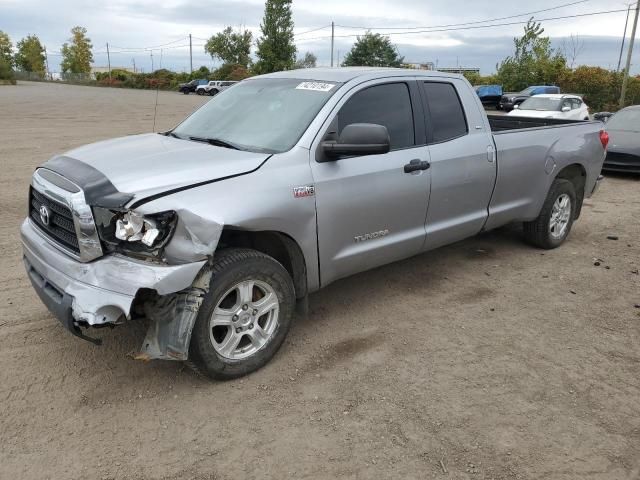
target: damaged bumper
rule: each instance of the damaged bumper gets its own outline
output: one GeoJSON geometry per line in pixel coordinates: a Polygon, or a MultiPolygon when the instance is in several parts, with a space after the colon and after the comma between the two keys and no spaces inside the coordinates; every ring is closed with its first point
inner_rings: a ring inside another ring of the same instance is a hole
{"type": "MultiPolygon", "coordinates": [[[[139,289],[154,290],[160,297],[191,289],[206,260],[178,265],[164,265],[141,261],[118,255],[108,255],[89,263],[78,262],[56,248],[26,219],[21,228],[25,267],[36,292],[51,312],[74,334],[83,337],[79,326],[97,326],[122,322],[131,319],[131,308],[139,289]]],[[[147,358],[164,358],[167,352],[158,350],[147,358]]],[[[161,330],[162,325],[152,325],[151,329],[161,330]]],[[[162,341],[152,338],[156,345],[162,346],[162,341]]],[[[169,358],[179,358],[181,355],[169,355],[169,358]]],[[[151,346],[147,339],[144,344],[151,346]]]]}

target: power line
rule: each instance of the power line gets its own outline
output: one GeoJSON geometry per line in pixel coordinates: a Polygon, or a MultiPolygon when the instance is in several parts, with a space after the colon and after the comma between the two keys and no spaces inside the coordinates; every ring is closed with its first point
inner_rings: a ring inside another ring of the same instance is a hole
{"type": "Polygon", "coordinates": [[[405,27],[363,27],[339,25],[336,24],[337,27],[353,29],[380,30],[404,30],[421,29],[442,28],[458,26],[473,25],[481,23],[485,23],[504,20],[546,12],[580,4],[593,0],[579,0],[573,2],[540,10],[502,17],[494,18],[483,20],[461,23],[429,26],[405,27]]]}
{"type": "MultiPolygon", "coordinates": [[[[526,21],[521,21],[509,22],[487,25],[470,26],[459,28],[448,28],[425,30],[393,32],[383,34],[389,36],[394,35],[403,35],[425,33],[433,33],[451,31],[473,30],[478,29],[527,24],[528,20],[526,21]]],[[[563,16],[538,19],[534,19],[535,21],[540,22],[592,16],[623,12],[627,12],[627,9],[617,9],[613,10],[603,11],[563,16]]],[[[329,36],[322,36],[320,37],[316,37],[301,39],[301,42],[312,40],[332,38],[329,36]]],[[[344,35],[336,35],[335,38],[347,38],[360,36],[362,34],[348,34],[344,35]]]]}
{"type": "Polygon", "coordinates": [[[310,33],[321,30],[331,27],[331,24],[312,29],[297,33],[294,33],[294,36],[304,35],[305,34],[310,33]]]}

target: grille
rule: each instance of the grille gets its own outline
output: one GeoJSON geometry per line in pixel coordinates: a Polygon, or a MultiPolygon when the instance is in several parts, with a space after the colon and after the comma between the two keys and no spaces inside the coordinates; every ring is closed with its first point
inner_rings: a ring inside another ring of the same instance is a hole
{"type": "Polygon", "coordinates": [[[71,210],[65,205],[51,199],[32,188],[31,187],[30,192],[29,215],[32,221],[49,237],[59,244],[77,254],[80,254],[79,245],[75,229],[71,210]],[[40,216],[40,209],[42,205],[46,206],[50,210],[49,225],[44,224],[40,216]]]}

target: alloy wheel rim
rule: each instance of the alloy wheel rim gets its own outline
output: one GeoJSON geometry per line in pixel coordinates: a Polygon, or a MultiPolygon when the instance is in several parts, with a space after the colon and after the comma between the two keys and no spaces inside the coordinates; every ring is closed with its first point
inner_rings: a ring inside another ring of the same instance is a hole
{"type": "Polygon", "coordinates": [[[278,326],[279,308],[279,301],[275,290],[267,283],[262,281],[249,279],[239,282],[226,291],[215,306],[209,322],[210,339],[215,351],[222,357],[232,360],[238,360],[246,358],[254,354],[270,342],[278,326]]]}
{"type": "Polygon", "coordinates": [[[561,194],[556,200],[553,205],[549,225],[549,234],[555,239],[561,239],[566,233],[571,215],[571,200],[568,194],[561,194]]]}

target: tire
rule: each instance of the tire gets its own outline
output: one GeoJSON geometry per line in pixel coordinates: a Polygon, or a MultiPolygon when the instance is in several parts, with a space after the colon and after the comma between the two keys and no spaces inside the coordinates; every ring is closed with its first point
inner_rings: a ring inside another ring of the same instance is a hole
{"type": "Polygon", "coordinates": [[[204,94],[204,90],[203,89],[200,89],[196,90],[197,95],[203,96],[202,95],[204,94]]]}
{"type": "Polygon", "coordinates": [[[557,248],[565,241],[569,234],[575,217],[577,204],[575,187],[568,179],[554,179],[539,215],[535,220],[523,223],[525,239],[531,244],[540,248],[547,249],[557,248]],[[569,204],[564,203],[568,200],[569,204]]]}
{"type": "Polygon", "coordinates": [[[185,95],[188,95],[189,93],[189,91],[188,90],[184,90],[181,92],[185,95]]]}
{"type": "Polygon", "coordinates": [[[213,379],[226,380],[235,378],[254,372],[266,364],[278,351],[290,328],[295,310],[295,291],[291,277],[282,265],[273,258],[255,250],[231,248],[216,253],[213,261],[210,288],[201,306],[193,329],[189,352],[189,364],[200,374],[213,379]]]}
{"type": "Polygon", "coordinates": [[[220,92],[216,89],[212,89],[209,93],[210,96],[214,96],[220,92]]]}

